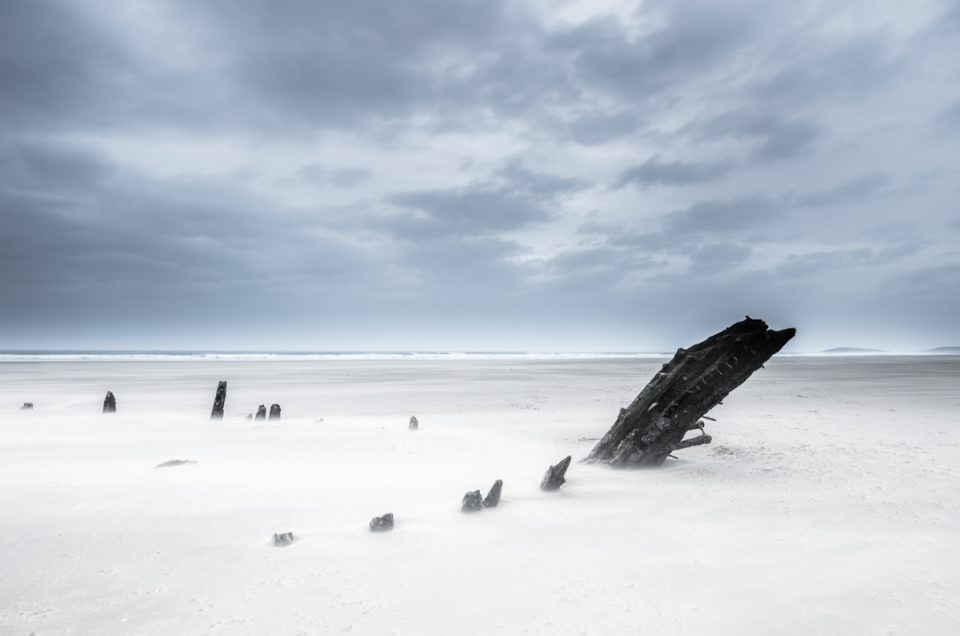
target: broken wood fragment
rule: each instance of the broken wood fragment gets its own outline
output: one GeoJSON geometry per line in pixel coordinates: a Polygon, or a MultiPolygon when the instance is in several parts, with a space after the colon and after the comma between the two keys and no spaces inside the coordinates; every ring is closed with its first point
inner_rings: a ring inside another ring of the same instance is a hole
{"type": "Polygon", "coordinates": [[[369,524],[370,531],[375,532],[383,532],[392,530],[394,527],[394,515],[391,513],[387,513],[381,516],[372,518],[369,524]]]}
{"type": "Polygon", "coordinates": [[[266,409],[265,405],[262,404],[258,406],[256,415],[254,417],[255,420],[265,420],[267,415],[266,409]]]}
{"type": "Polygon", "coordinates": [[[281,415],[281,408],[279,404],[272,404],[270,408],[268,419],[272,420],[276,419],[280,419],[281,415]]]}
{"type": "Polygon", "coordinates": [[[161,468],[178,466],[190,464],[196,464],[196,460],[172,459],[161,463],[155,466],[155,468],[161,468]]]}
{"type": "Polygon", "coordinates": [[[478,490],[466,492],[462,500],[461,512],[473,512],[483,510],[482,497],[481,492],[478,490]]]}
{"type": "Polygon", "coordinates": [[[540,486],[541,490],[550,491],[559,489],[565,481],[565,474],[572,460],[571,456],[567,456],[557,464],[549,467],[542,480],[540,486]]]}
{"type": "Polygon", "coordinates": [[[497,507],[500,501],[503,482],[499,479],[494,482],[494,483],[487,495],[482,501],[482,505],[486,508],[497,507]]]}
{"type": "Polygon", "coordinates": [[[673,359],[664,365],[626,409],[621,409],[615,423],[588,455],[588,461],[600,461],[615,465],[659,465],[674,451],[711,442],[711,436],[703,433],[704,424],[700,419],[716,420],[705,415],[746,380],[795,335],[795,329],[770,330],[763,321],[747,318],[687,349],[679,348],[673,359]],[[684,440],[686,432],[699,428],[701,435],[684,440]]]}
{"type": "Polygon", "coordinates": [[[282,533],[274,533],[273,538],[273,542],[275,546],[280,547],[286,546],[291,544],[294,540],[294,536],[292,532],[284,532],[282,533]]]}

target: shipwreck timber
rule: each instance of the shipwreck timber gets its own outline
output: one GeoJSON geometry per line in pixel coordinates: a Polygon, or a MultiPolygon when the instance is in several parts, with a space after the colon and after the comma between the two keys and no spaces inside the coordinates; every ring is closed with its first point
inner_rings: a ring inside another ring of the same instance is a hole
{"type": "Polygon", "coordinates": [[[675,451],[712,442],[712,437],[703,431],[706,414],[732,391],[744,382],[795,335],[795,329],[770,330],[764,321],[749,317],[687,349],[679,349],[672,360],[665,364],[628,407],[621,410],[615,423],[591,451],[588,460],[624,466],[639,465],[659,465],[675,451]],[[684,440],[688,431],[699,430],[701,434],[684,440]]]}

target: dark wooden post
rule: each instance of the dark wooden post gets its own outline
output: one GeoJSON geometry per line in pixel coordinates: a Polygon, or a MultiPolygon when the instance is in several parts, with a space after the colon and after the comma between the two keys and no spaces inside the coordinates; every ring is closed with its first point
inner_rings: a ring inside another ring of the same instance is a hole
{"type": "Polygon", "coordinates": [[[111,391],[107,391],[103,404],[103,413],[116,413],[116,400],[114,395],[111,391]]]}
{"type": "Polygon", "coordinates": [[[220,381],[216,391],[215,398],[211,415],[211,419],[222,419],[224,414],[224,410],[227,391],[227,381],[220,381]]]}

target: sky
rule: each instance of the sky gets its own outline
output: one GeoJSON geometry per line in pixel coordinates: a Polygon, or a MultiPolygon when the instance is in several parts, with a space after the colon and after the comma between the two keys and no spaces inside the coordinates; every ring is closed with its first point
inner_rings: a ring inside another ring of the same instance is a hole
{"type": "Polygon", "coordinates": [[[0,5],[0,349],[91,349],[657,351],[689,345],[747,315],[798,330],[794,351],[853,345],[906,351],[960,343],[960,5],[955,1],[747,1],[377,0],[350,2],[252,0],[4,0],[0,5]]]}

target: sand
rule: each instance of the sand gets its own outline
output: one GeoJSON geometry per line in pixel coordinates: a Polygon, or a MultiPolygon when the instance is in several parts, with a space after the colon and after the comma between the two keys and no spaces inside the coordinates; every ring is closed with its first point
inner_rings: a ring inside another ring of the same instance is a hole
{"type": "Polygon", "coordinates": [[[546,467],[568,454],[581,459],[664,360],[652,359],[250,360],[0,361],[0,634],[47,634],[945,634],[960,633],[960,429],[960,357],[777,357],[712,412],[714,444],[686,450],[659,470],[616,470],[574,462],[559,493],[542,493],[537,486],[546,467]],[[465,491],[489,488],[498,477],[505,481],[501,506],[470,515],[458,511],[465,491]],[[230,381],[225,420],[207,419],[219,379],[230,381]],[[284,407],[281,421],[247,421],[245,415],[276,401],[284,407]],[[370,533],[367,521],[388,511],[397,517],[393,532],[370,533]],[[117,394],[118,414],[99,414],[107,389],[117,394]],[[293,544],[275,548],[273,533],[293,531],[293,544]],[[420,431],[406,430],[411,414],[419,417],[420,431]],[[23,401],[34,401],[35,411],[18,411],[23,401]]]}

